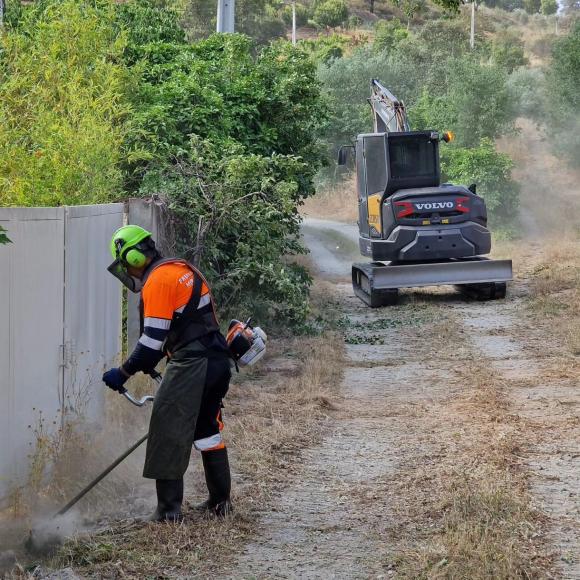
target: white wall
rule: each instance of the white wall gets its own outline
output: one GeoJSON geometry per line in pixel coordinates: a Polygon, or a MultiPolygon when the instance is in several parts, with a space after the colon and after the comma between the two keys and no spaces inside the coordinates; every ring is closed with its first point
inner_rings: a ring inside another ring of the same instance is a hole
{"type": "Polygon", "coordinates": [[[103,414],[104,391],[100,379],[103,369],[115,363],[120,350],[121,286],[105,269],[112,260],[108,252],[108,245],[112,232],[123,223],[123,204],[60,208],[0,208],[0,225],[4,227],[13,243],[0,247],[0,498],[14,486],[25,482],[28,474],[29,456],[34,449],[34,429],[41,413],[50,429],[59,428],[65,408],[84,406],[87,422],[98,423],[103,414]]]}

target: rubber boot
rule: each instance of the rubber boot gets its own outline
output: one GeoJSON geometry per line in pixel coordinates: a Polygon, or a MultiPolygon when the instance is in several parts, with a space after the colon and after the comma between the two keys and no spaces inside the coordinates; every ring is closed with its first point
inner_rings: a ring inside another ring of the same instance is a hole
{"type": "Polygon", "coordinates": [[[232,513],[233,509],[230,499],[231,483],[231,477],[229,465],[227,449],[221,449],[202,452],[202,458],[206,482],[209,493],[209,499],[195,507],[200,511],[208,512],[218,517],[223,517],[232,513]]]}
{"type": "Polygon", "coordinates": [[[150,520],[157,522],[180,522],[183,520],[182,509],[183,496],[184,490],[183,479],[177,480],[156,480],[156,486],[158,505],[156,510],[150,520]]]}

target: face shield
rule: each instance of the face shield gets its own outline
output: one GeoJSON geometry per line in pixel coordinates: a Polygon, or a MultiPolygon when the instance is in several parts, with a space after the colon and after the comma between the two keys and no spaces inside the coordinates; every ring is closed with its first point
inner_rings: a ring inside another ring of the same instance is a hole
{"type": "Polygon", "coordinates": [[[131,291],[138,294],[142,288],[141,280],[136,279],[129,274],[126,266],[121,259],[117,259],[106,269],[131,291]]]}

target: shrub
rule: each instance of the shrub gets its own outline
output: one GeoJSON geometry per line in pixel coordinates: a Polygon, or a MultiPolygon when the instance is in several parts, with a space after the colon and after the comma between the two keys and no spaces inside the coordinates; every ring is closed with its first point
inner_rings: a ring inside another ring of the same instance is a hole
{"type": "Polygon", "coordinates": [[[524,54],[524,45],[523,41],[516,33],[508,31],[504,31],[496,34],[492,42],[491,49],[491,54],[494,62],[505,69],[509,74],[516,68],[527,65],[528,61],[524,54]]]}
{"type": "Polygon", "coordinates": [[[352,29],[356,29],[360,27],[364,24],[364,21],[359,16],[355,15],[350,15],[347,22],[347,28],[352,29]]]}
{"type": "Polygon", "coordinates": [[[347,20],[348,16],[348,7],[345,0],[324,0],[316,6],[313,17],[314,20],[318,25],[326,27],[335,27],[339,26],[347,20]]]}
{"type": "Polygon", "coordinates": [[[301,179],[311,171],[299,157],[276,155],[248,155],[237,143],[214,143],[194,137],[190,154],[180,160],[179,164],[148,172],[140,190],[142,195],[161,194],[167,197],[172,213],[180,253],[200,265],[213,282],[213,290],[218,295],[222,309],[234,306],[250,308],[257,297],[264,309],[259,316],[302,322],[307,314],[307,296],[310,279],[304,269],[284,263],[281,259],[283,255],[304,253],[300,242],[299,217],[296,206],[302,196],[301,179]]]}
{"type": "Polygon", "coordinates": [[[441,166],[443,178],[455,183],[467,185],[475,182],[478,187],[477,193],[485,199],[487,208],[494,222],[499,225],[508,226],[517,216],[519,189],[517,185],[511,178],[513,163],[508,155],[497,152],[491,139],[483,138],[477,147],[465,148],[450,146],[441,148],[441,166]]]}
{"type": "MultiPolygon", "coordinates": [[[[309,8],[303,4],[300,3],[296,3],[296,22],[297,26],[305,26],[311,16],[309,8]]],[[[282,11],[282,17],[287,26],[292,26],[292,7],[289,5],[285,5],[282,11]]]]}
{"type": "Polygon", "coordinates": [[[39,3],[17,22],[12,30],[0,37],[1,52],[0,73],[0,204],[21,206],[96,203],[119,199],[122,188],[122,174],[119,167],[129,107],[125,94],[130,79],[126,67],[119,62],[125,46],[123,37],[117,35],[111,9],[97,10],[91,3],[74,0],[66,0],[56,3],[39,3]]]}
{"type": "Polygon", "coordinates": [[[375,28],[374,46],[375,50],[389,53],[396,48],[397,48],[402,41],[409,37],[409,32],[401,23],[397,18],[392,20],[381,20],[376,23],[375,28]]]}
{"type": "Polygon", "coordinates": [[[328,36],[324,35],[314,39],[310,39],[301,41],[301,47],[308,51],[312,56],[315,62],[328,64],[335,59],[342,58],[351,41],[349,37],[335,33],[328,36]]]}

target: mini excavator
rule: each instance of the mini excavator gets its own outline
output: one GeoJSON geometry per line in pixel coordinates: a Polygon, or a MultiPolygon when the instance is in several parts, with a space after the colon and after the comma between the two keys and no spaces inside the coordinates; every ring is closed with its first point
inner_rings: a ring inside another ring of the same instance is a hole
{"type": "Polygon", "coordinates": [[[485,257],[491,251],[491,236],[487,226],[487,213],[484,199],[476,194],[476,185],[465,186],[441,183],[439,152],[439,142],[450,142],[453,134],[434,131],[411,131],[404,104],[377,80],[372,79],[370,101],[373,112],[374,132],[357,136],[355,145],[342,147],[339,152],[339,165],[346,165],[350,148],[354,148],[359,212],[359,245],[362,256],[371,258],[371,262],[352,264],[352,278],[354,293],[371,308],[396,304],[399,288],[454,284],[461,292],[481,300],[505,298],[507,282],[512,279],[512,260],[492,260],[485,257]]]}

